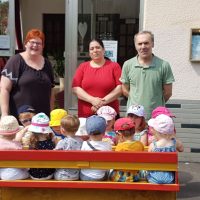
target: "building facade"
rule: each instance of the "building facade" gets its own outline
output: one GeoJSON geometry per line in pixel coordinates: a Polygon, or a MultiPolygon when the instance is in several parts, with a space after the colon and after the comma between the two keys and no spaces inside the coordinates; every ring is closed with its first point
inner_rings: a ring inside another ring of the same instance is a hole
{"type": "MultiPolygon", "coordinates": [[[[158,56],[166,60],[171,64],[175,79],[173,86],[173,95],[167,105],[176,116],[175,120],[177,131],[177,136],[183,141],[185,148],[185,152],[180,154],[180,160],[195,161],[200,162],[200,158],[199,154],[200,150],[199,146],[200,140],[200,40],[199,33],[200,27],[199,23],[200,15],[199,9],[200,4],[200,0],[195,0],[191,1],[185,0],[166,0],[164,1],[154,0],[59,0],[55,1],[51,0],[19,0],[21,19],[22,38],[30,28],[41,28],[45,33],[47,38],[45,50],[47,54],[53,54],[52,49],[60,52],[65,58],[65,107],[73,112],[76,112],[76,97],[72,95],[71,86],[71,81],[74,73],[79,63],[88,59],[87,44],[90,39],[95,37],[99,37],[105,40],[114,40],[118,42],[117,56],[118,62],[122,65],[125,60],[136,54],[133,42],[133,35],[140,30],[149,30],[153,32],[155,37],[155,42],[154,53],[158,56]]],[[[126,111],[123,102],[121,108],[122,114],[126,111]]],[[[8,2],[15,2],[14,0],[8,2]]]]}

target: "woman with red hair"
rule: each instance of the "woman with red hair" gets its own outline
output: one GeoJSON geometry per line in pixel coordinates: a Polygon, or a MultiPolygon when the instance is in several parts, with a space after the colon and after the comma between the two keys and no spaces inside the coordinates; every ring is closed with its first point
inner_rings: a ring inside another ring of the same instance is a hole
{"type": "Polygon", "coordinates": [[[27,33],[24,44],[25,48],[24,52],[17,54],[11,57],[8,61],[5,67],[1,73],[1,111],[3,116],[10,114],[16,117],[18,116],[17,110],[20,106],[25,105],[31,105],[36,111],[36,113],[43,112],[49,116],[50,112],[51,102],[53,102],[52,97],[53,97],[52,90],[54,86],[54,81],[53,70],[51,65],[49,61],[42,55],[43,51],[45,38],[44,33],[37,29],[32,29],[27,33]]]}

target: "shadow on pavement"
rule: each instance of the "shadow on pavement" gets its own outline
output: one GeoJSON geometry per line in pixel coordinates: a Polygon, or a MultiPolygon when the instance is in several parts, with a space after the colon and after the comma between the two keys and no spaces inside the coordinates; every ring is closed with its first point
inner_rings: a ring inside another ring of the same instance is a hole
{"type": "Polygon", "coordinates": [[[179,173],[179,177],[180,191],[177,195],[178,199],[184,199],[188,198],[197,197],[194,199],[199,199],[200,195],[200,182],[192,181],[194,177],[189,173],[180,171],[179,173]]]}

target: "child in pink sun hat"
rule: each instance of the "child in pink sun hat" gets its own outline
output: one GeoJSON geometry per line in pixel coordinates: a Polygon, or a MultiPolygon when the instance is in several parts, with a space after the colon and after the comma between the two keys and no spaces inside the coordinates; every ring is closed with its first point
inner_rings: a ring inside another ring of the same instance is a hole
{"type": "MultiPolygon", "coordinates": [[[[154,118],[150,119],[147,124],[151,127],[153,136],[154,134],[155,139],[149,146],[148,151],[151,152],[176,152],[176,150],[181,151],[183,151],[183,147],[182,143],[178,140],[176,139],[176,135],[174,131],[174,124],[172,118],[166,115],[162,114],[161,114],[154,118]]],[[[169,184],[173,183],[175,178],[174,176],[174,172],[164,171],[149,171],[147,177],[148,182],[160,184],[169,184]]]]}
{"type": "Polygon", "coordinates": [[[104,136],[103,137],[102,141],[106,141],[111,143],[111,145],[115,146],[117,143],[117,139],[115,131],[114,132],[113,128],[115,121],[115,119],[117,115],[116,111],[111,107],[109,106],[103,106],[97,110],[97,115],[103,117],[106,121],[106,131],[104,136]]]}
{"type": "MultiPolygon", "coordinates": [[[[160,106],[156,108],[152,111],[151,118],[155,118],[160,115],[163,114],[171,118],[175,118],[175,115],[167,108],[163,106],[160,106]]],[[[149,128],[148,133],[148,145],[150,145],[154,139],[154,137],[151,132],[151,128],[149,128]]],[[[176,134],[176,131],[174,127],[174,131],[176,134]]]]}

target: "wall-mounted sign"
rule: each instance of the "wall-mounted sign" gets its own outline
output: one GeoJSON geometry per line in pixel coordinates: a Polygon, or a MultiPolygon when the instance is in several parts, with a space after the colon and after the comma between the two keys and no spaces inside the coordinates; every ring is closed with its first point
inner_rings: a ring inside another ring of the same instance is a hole
{"type": "Polygon", "coordinates": [[[104,45],[105,49],[105,57],[107,57],[111,60],[115,62],[117,62],[117,55],[118,45],[118,41],[112,40],[103,40],[104,45]]]}
{"type": "Polygon", "coordinates": [[[3,50],[8,50],[10,47],[10,39],[9,35],[0,35],[0,49],[3,50]]]}

